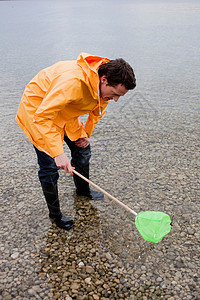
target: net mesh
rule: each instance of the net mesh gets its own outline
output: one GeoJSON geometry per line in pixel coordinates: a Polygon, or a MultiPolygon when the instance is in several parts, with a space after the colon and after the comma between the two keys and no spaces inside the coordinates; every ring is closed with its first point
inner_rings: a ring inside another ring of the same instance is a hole
{"type": "Polygon", "coordinates": [[[170,232],[171,228],[171,222],[170,217],[166,214],[162,212],[156,211],[143,211],[145,212],[141,212],[136,216],[135,223],[137,228],[143,238],[147,241],[154,242],[152,243],[157,243],[161,241],[164,236],[170,232]]]}

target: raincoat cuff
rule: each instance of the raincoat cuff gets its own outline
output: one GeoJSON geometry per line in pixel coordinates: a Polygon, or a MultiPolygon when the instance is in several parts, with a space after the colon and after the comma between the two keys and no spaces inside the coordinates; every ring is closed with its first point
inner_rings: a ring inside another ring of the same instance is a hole
{"type": "Polygon", "coordinates": [[[51,156],[53,157],[51,158],[55,158],[55,157],[64,153],[63,147],[57,147],[54,149],[55,148],[51,148],[50,152],[49,150],[51,156]]]}

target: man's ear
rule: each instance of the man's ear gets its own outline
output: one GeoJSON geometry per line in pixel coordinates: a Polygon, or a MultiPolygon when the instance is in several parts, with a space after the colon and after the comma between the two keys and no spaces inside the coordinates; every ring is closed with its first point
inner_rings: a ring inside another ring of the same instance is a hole
{"type": "Polygon", "coordinates": [[[108,83],[106,75],[104,75],[100,78],[100,82],[103,84],[106,84],[107,86],[108,83]]]}

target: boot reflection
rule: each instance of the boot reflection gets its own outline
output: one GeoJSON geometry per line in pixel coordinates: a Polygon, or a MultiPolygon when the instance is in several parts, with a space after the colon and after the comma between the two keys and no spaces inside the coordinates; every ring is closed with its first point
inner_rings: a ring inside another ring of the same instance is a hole
{"type": "Polygon", "coordinates": [[[85,280],[91,280],[91,276],[95,271],[94,265],[98,258],[100,251],[99,247],[100,243],[100,232],[99,228],[100,224],[100,220],[98,210],[88,201],[83,197],[77,197],[74,193],[74,208],[75,212],[74,221],[75,224],[73,229],[68,232],[60,229],[53,223],[44,239],[44,244],[39,253],[38,260],[40,265],[38,274],[44,280],[48,282],[48,290],[45,292],[49,299],[64,299],[68,296],[72,297],[74,295],[84,296],[87,293],[85,289],[91,288],[91,285],[86,284],[85,280]]]}

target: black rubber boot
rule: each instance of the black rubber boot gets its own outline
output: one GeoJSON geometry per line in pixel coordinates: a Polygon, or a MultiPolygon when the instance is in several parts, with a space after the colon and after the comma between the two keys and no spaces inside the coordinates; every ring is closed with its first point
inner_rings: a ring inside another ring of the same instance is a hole
{"type": "Polygon", "coordinates": [[[88,198],[92,200],[102,200],[104,198],[104,194],[100,192],[94,191],[90,189],[89,190],[86,194],[85,190],[84,192],[82,191],[76,190],[77,195],[79,196],[83,196],[88,198]]]}
{"type": "MultiPolygon", "coordinates": [[[[91,190],[89,186],[89,183],[84,180],[77,175],[73,173],[73,177],[76,188],[76,192],[78,196],[83,196],[93,200],[100,200],[104,198],[104,194],[103,193],[91,190]]],[[[87,165],[72,165],[74,166],[76,171],[77,171],[84,176],[89,179],[89,164],[87,165]]]]}
{"type": "Polygon", "coordinates": [[[55,221],[56,225],[60,228],[67,230],[68,230],[72,228],[74,224],[73,219],[65,217],[61,212],[60,209],[60,205],[58,197],[58,191],[57,184],[46,184],[41,186],[46,200],[49,211],[49,216],[51,219],[55,221]]]}

